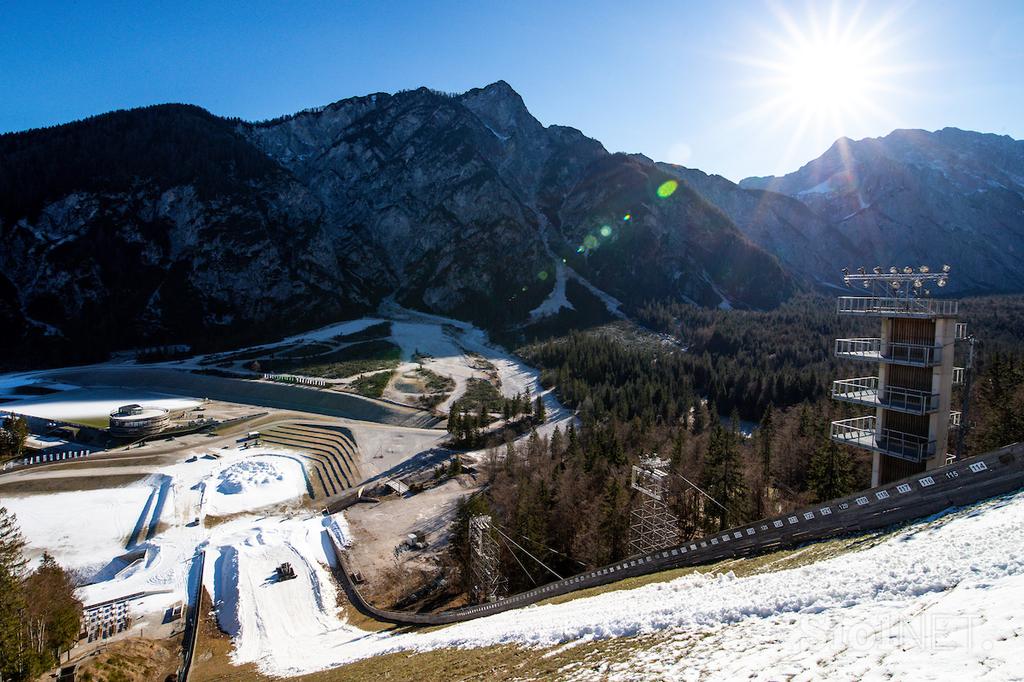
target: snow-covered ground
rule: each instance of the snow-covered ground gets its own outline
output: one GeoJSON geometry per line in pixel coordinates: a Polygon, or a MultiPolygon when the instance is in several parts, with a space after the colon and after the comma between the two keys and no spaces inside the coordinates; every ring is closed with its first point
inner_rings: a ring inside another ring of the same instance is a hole
{"type": "Polygon", "coordinates": [[[0,504],[16,514],[22,531],[28,541],[29,557],[36,558],[46,549],[63,565],[87,575],[92,575],[108,564],[112,558],[125,552],[125,545],[153,491],[149,485],[135,485],[122,488],[91,490],[23,496],[2,496],[0,504]]]}
{"type": "MultiPolygon", "coordinates": [[[[551,646],[577,641],[652,634],[637,641],[637,651],[626,662],[603,665],[600,674],[611,679],[761,679],[974,678],[1019,679],[1024,652],[1024,556],[1024,493],[935,518],[907,529],[870,548],[798,568],[740,578],[731,575],[696,574],[627,591],[619,591],[557,605],[535,606],[426,633],[363,633],[343,623],[331,609],[336,592],[322,583],[305,588],[298,580],[285,590],[306,590],[304,599],[279,598],[282,586],[258,580],[275,561],[294,559],[290,546],[305,546],[315,558],[321,557],[306,533],[296,542],[282,539],[271,556],[263,557],[268,550],[238,546],[237,613],[247,614],[236,632],[236,661],[255,661],[264,673],[290,675],[319,670],[381,653],[509,644],[551,646]]],[[[564,674],[592,680],[594,668],[583,671],[565,670],[564,674]]]]}
{"type": "Polygon", "coordinates": [[[32,396],[3,404],[0,408],[42,418],[73,421],[84,419],[94,420],[108,417],[110,412],[121,406],[133,403],[173,410],[186,409],[199,406],[202,401],[136,389],[112,388],[75,388],[57,393],[40,396],[32,396]]]}
{"type": "Polygon", "coordinates": [[[137,615],[166,608],[169,604],[185,598],[191,564],[197,549],[224,533],[235,533],[235,523],[244,525],[258,518],[270,527],[288,523],[296,514],[308,516],[309,512],[295,508],[307,491],[303,470],[293,453],[271,447],[188,452],[179,463],[160,468],[141,482],[116,488],[24,495],[4,495],[0,503],[14,513],[28,542],[29,558],[37,558],[45,549],[89,583],[80,589],[80,596],[86,605],[142,592],[162,593],[134,605],[137,615]],[[205,517],[230,515],[243,515],[207,530],[204,524],[205,517]],[[272,509],[275,516],[244,514],[272,509]]]}

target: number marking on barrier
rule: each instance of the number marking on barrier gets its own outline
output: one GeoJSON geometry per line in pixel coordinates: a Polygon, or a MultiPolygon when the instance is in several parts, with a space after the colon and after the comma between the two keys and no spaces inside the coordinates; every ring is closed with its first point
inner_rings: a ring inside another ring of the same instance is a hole
{"type": "Polygon", "coordinates": [[[814,516],[813,512],[808,511],[803,514],[804,519],[806,520],[810,520],[814,518],[814,516]]]}
{"type": "Polygon", "coordinates": [[[901,494],[909,493],[911,490],[911,485],[904,483],[897,486],[897,491],[901,494]]]}
{"type": "Polygon", "coordinates": [[[883,490],[881,491],[876,492],[876,498],[879,500],[883,500],[888,498],[889,497],[889,493],[887,491],[883,490]]]}
{"type": "Polygon", "coordinates": [[[780,528],[783,526],[783,522],[780,520],[774,520],[773,524],[775,528],[780,528]]]}
{"type": "Polygon", "coordinates": [[[833,512],[832,511],[830,507],[824,507],[820,509],[820,513],[823,515],[829,515],[833,512]]]}
{"type": "Polygon", "coordinates": [[[792,525],[798,523],[798,520],[796,516],[791,516],[789,517],[788,518],[788,522],[792,525]]]}
{"type": "Polygon", "coordinates": [[[977,462],[970,465],[970,470],[975,473],[978,473],[987,469],[986,463],[982,461],[983,462],[977,462]]]}
{"type": "Polygon", "coordinates": [[[856,498],[855,502],[860,506],[862,506],[868,504],[868,500],[867,497],[860,497],[856,498]]]}

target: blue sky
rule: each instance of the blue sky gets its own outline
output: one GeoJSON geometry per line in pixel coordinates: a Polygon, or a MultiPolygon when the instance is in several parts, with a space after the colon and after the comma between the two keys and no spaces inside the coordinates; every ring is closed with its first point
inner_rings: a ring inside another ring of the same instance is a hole
{"type": "Polygon", "coordinates": [[[424,86],[457,92],[504,78],[542,122],[570,125],[603,142],[610,151],[634,151],[734,178],[791,171],[824,151],[840,134],[855,138],[883,135],[898,127],[934,129],[949,126],[1024,137],[1024,2],[759,2],[509,2],[437,2],[234,3],[5,2],[0,9],[0,132],[50,125],[110,110],[162,102],[192,102],[219,114],[260,120],[356,95],[424,86]],[[792,48],[805,42],[827,51],[835,41],[827,26],[849,31],[857,62],[843,78],[792,84],[822,60],[792,48]],[[860,83],[867,69],[872,83],[850,98],[845,91],[848,78],[860,83]],[[826,106],[806,102],[807,88],[827,88],[826,106]]]}

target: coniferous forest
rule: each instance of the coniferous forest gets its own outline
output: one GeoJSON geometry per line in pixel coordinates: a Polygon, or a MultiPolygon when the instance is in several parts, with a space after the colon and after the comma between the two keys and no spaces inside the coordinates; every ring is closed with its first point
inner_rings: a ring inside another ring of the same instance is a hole
{"type": "MultiPolygon", "coordinates": [[[[451,555],[464,578],[468,554],[465,529],[470,515],[490,513],[496,526],[562,576],[629,555],[629,518],[635,499],[629,483],[631,468],[641,455],[655,453],[671,462],[670,505],[678,519],[681,538],[691,537],[841,495],[869,486],[870,460],[865,453],[835,444],[829,438],[829,421],[853,415],[850,408],[829,399],[830,381],[861,371],[832,357],[833,338],[872,335],[876,320],[853,321],[836,316],[833,299],[808,294],[769,312],[712,310],[678,303],[650,303],[636,313],[639,325],[621,322],[542,341],[520,348],[518,353],[542,371],[542,385],[554,388],[561,402],[577,411],[578,424],[545,438],[534,433],[518,445],[510,441],[492,447],[488,490],[466,502],[456,522],[451,555]]],[[[963,317],[979,340],[965,454],[977,453],[1024,438],[1024,297],[988,297],[965,300],[963,317]]],[[[498,535],[510,590],[524,589],[555,577],[498,535]]]]}

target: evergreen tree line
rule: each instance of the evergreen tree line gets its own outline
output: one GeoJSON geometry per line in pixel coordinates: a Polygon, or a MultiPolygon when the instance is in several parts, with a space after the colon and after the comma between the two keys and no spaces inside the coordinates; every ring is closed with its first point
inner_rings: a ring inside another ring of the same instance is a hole
{"type": "Polygon", "coordinates": [[[867,458],[834,443],[828,438],[829,404],[824,401],[816,405],[806,403],[788,410],[766,409],[760,428],[753,437],[740,433],[738,414],[723,424],[716,409],[699,402],[685,420],[672,424],[644,421],[640,416],[626,422],[613,417],[541,437],[535,431],[518,445],[511,441],[488,451],[488,488],[463,504],[454,524],[450,557],[465,589],[470,589],[468,519],[477,514],[490,514],[496,527],[520,545],[520,549],[496,532],[503,570],[513,591],[554,580],[554,575],[526,554],[526,550],[562,577],[629,556],[631,510],[641,501],[630,485],[631,468],[642,454],[657,453],[670,462],[668,505],[677,518],[681,537],[690,538],[848,493],[868,485],[870,465],[867,458]]]}
{"type": "Polygon", "coordinates": [[[0,462],[20,457],[24,452],[25,444],[29,431],[28,425],[25,419],[21,417],[9,417],[5,418],[0,426],[0,462]]]}
{"type": "Polygon", "coordinates": [[[77,640],[81,629],[82,604],[76,597],[72,576],[48,554],[43,555],[40,565],[33,571],[28,571],[24,557],[25,541],[17,525],[16,517],[0,506],[0,680],[31,680],[57,665],[63,653],[69,650],[77,640]]]}
{"type": "Polygon", "coordinates": [[[500,443],[502,439],[498,434],[487,429],[499,415],[503,420],[501,435],[510,430],[514,433],[523,433],[534,424],[542,424],[546,419],[546,410],[542,397],[538,396],[532,401],[528,391],[509,398],[499,397],[493,401],[482,401],[476,402],[463,399],[453,405],[447,423],[447,430],[451,437],[450,445],[454,447],[472,449],[486,446],[496,439],[500,443]],[[497,411],[500,404],[500,412],[491,412],[492,408],[497,411]]]}

